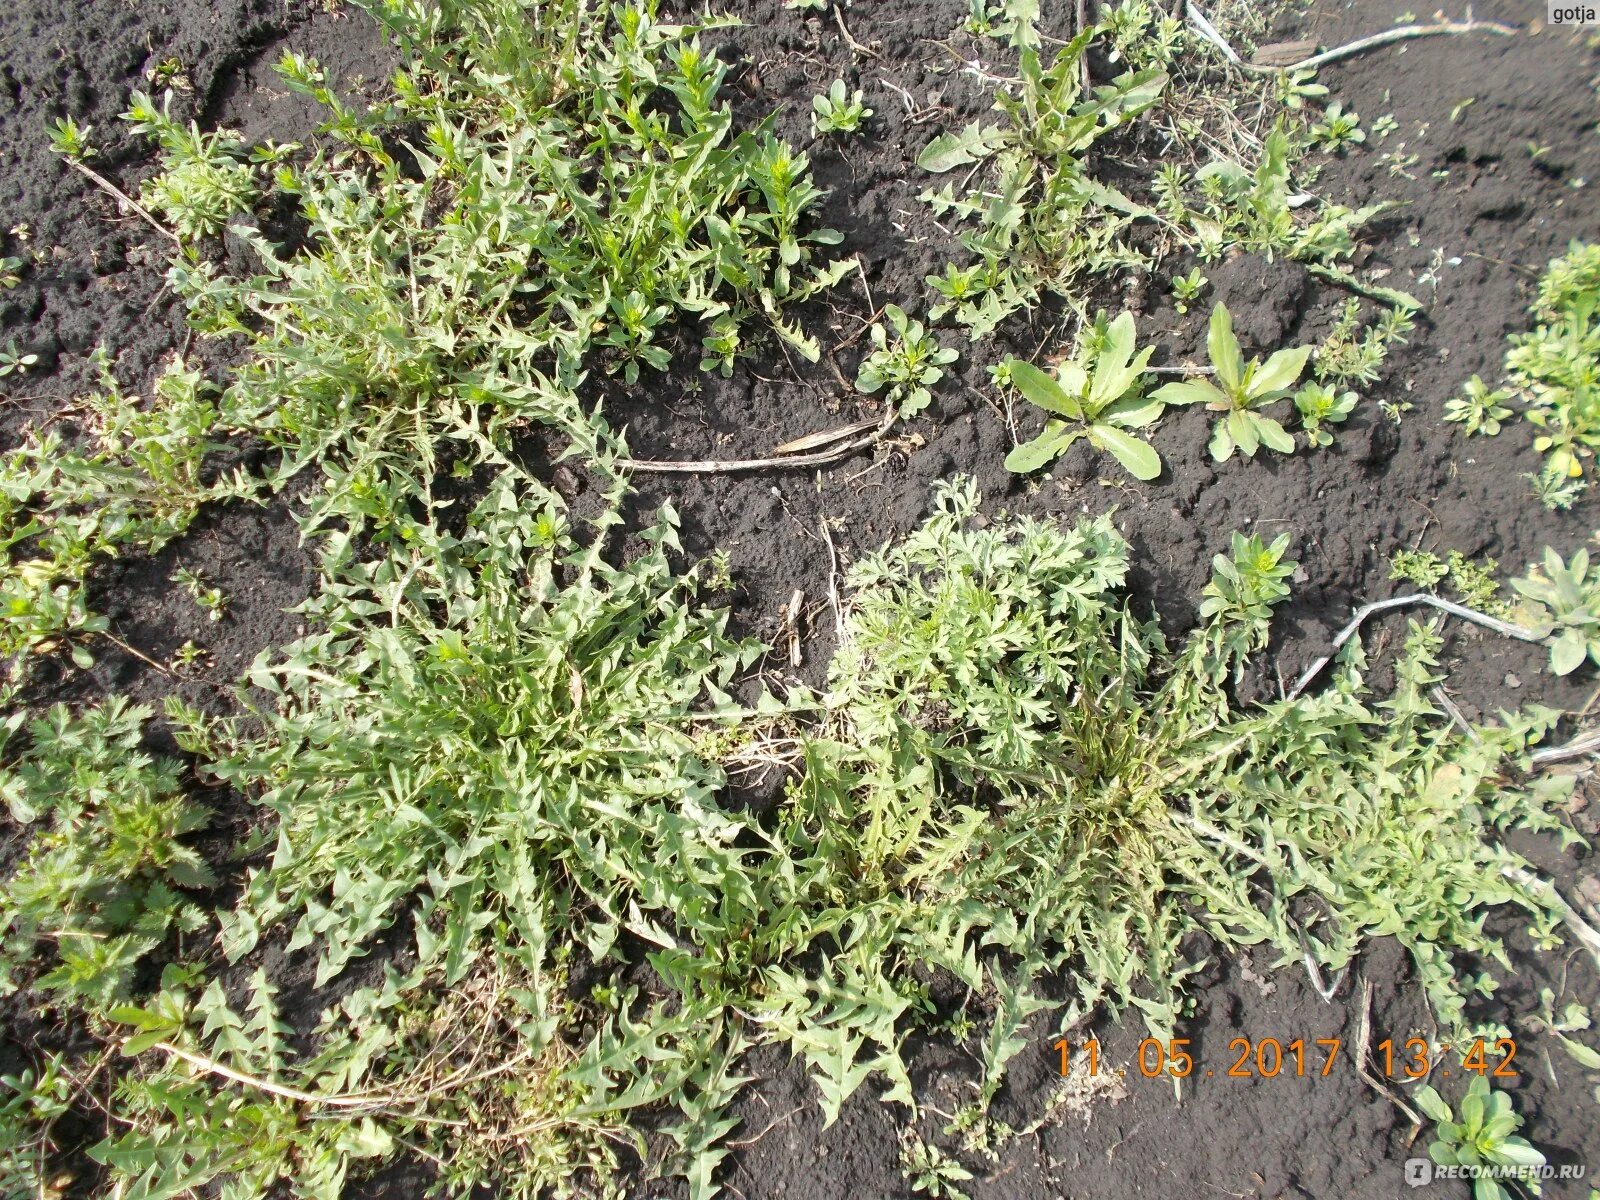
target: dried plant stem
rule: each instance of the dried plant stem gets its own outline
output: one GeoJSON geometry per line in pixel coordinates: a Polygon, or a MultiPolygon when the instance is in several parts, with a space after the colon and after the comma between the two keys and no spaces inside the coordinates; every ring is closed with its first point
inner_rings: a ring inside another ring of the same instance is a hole
{"type": "Polygon", "coordinates": [[[1413,1125],[1412,1136],[1422,1127],[1423,1121],[1421,1116],[1373,1073],[1369,1065],[1369,1057],[1371,1041],[1371,1011],[1373,988],[1371,980],[1363,978],[1361,1014],[1359,1022],[1355,1060],[1359,1074],[1368,1085],[1409,1117],[1413,1125]]]}
{"type": "Polygon", "coordinates": [[[1543,640],[1542,632],[1521,627],[1433,595],[1418,593],[1370,603],[1356,610],[1350,622],[1334,637],[1330,652],[1320,657],[1309,666],[1285,698],[1293,700],[1316,678],[1349,639],[1356,634],[1367,619],[1378,613],[1419,604],[1429,606],[1521,641],[1536,642],[1543,640]]]}
{"type": "Polygon", "coordinates": [[[1507,866],[1501,869],[1504,876],[1539,896],[1562,914],[1562,918],[1588,952],[1596,964],[1600,967],[1600,933],[1563,897],[1552,883],[1521,867],[1507,866]]]}
{"type": "Polygon", "coordinates": [[[857,41],[849,29],[844,18],[841,5],[835,4],[830,6],[838,28],[852,52],[859,56],[864,56],[883,61],[882,55],[857,41]]]}
{"type": "Polygon", "coordinates": [[[1594,731],[1576,738],[1560,746],[1548,747],[1533,752],[1530,757],[1533,766],[1540,767],[1600,752],[1600,731],[1594,731]]]}
{"type": "Polygon", "coordinates": [[[66,165],[83,176],[100,189],[115,198],[123,208],[139,216],[154,229],[181,248],[182,242],[178,235],[163,225],[144,207],[97,172],[72,157],[62,157],[66,165]]]}
{"type": "Polygon", "coordinates": [[[1481,32],[1510,37],[1519,31],[1513,27],[1494,22],[1476,20],[1470,17],[1463,21],[1447,21],[1426,25],[1412,24],[1398,27],[1336,47],[1286,66],[1267,66],[1243,61],[1199,8],[1190,0],[1185,8],[1190,21],[1206,40],[1216,46],[1230,64],[1243,71],[1260,74],[1270,74],[1313,69],[1384,46],[1408,40],[1443,35],[1452,35],[1481,32]]]}
{"type": "Polygon", "coordinates": [[[622,459],[616,464],[619,469],[644,473],[723,474],[766,469],[786,469],[820,466],[836,461],[879,442],[885,437],[895,421],[896,411],[892,404],[887,406],[882,419],[868,431],[861,434],[861,423],[801,440],[814,443],[825,443],[837,437],[845,439],[827,449],[808,453],[770,456],[764,458],[733,460],[691,460],[683,461],[622,459]]]}
{"type": "Polygon", "coordinates": [[[302,1103],[328,1107],[367,1108],[394,1102],[398,1097],[380,1094],[364,1094],[341,1096],[328,1096],[311,1093],[235,1070],[215,1060],[165,1042],[155,1042],[152,1047],[209,1073],[268,1094],[302,1103]]]}

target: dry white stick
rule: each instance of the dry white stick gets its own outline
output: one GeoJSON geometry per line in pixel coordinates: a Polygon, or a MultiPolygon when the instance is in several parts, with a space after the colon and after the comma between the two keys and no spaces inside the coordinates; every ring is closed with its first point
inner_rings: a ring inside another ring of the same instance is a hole
{"type": "Polygon", "coordinates": [[[789,604],[782,609],[783,623],[787,628],[790,666],[794,668],[801,667],[803,660],[801,637],[801,628],[804,617],[804,591],[798,588],[793,591],[789,604]]]}
{"type": "Polygon", "coordinates": [[[847,44],[855,55],[870,57],[883,62],[883,56],[876,51],[860,43],[856,40],[846,24],[841,7],[837,5],[830,6],[836,23],[847,44]]]}
{"type": "Polygon", "coordinates": [[[1501,870],[1503,875],[1538,895],[1560,912],[1564,921],[1572,930],[1596,963],[1600,967],[1600,933],[1583,918],[1574,906],[1564,899],[1552,883],[1523,868],[1508,866],[1501,870]]]}
{"type": "MultiPolygon", "coordinates": [[[[688,461],[623,459],[617,462],[617,467],[644,473],[693,473],[722,474],[764,469],[781,469],[825,465],[881,441],[893,423],[897,411],[891,403],[876,427],[826,450],[803,454],[779,455],[764,458],[737,460],[692,460],[688,461]]],[[[857,425],[836,431],[841,436],[849,434],[857,425]]],[[[815,435],[820,439],[827,435],[815,435]]]]}
{"type": "Polygon", "coordinates": [[[1548,747],[1533,752],[1530,757],[1532,765],[1540,767],[1600,752],[1600,730],[1576,738],[1560,746],[1548,747]]]}
{"type": "Polygon", "coordinates": [[[821,516],[819,520],[819,527],[829,552],[830,561],[829,584],[829,598],[836,630],[836,649],[842,649],[847,641],[847,633],[842,611],[842,604],[838,585],[840,572],[839,559],[826,516],[821,516]]]}
{"type": "Polygon", "coordinates": [[[124,210],[138,215],[155,230],[172,241],[175,245],[182,246],[182,242],[178,235],[161,224],[149,211],[103,176],[73,158],[64,157],[62,161],[69,167],[81,174],[96,186],[113,197],[124,210]]]}
{"type": "Polygon", "coordinates": [[[1199,8],[1190,0],[1187,4],[1187,14],[1191,22],[1204,38],[1218,48],[1229,63],[1245,71],[1262,74],[1273,74],[1314,69],[1373,49],[1407,40],[1435,36],[1483,32],[1503,36],[1511,36],[1518,32],[1516,28],[1495,22],[1479,21],[1469,17],[1463,21],[1448,21],[1427,25],[1407,25],[1398,27],[1336,47],[1287,66],[1266,66],[1243,61],[1199,8]]]}
{"type": "Polygon", "coordinates": [[[1218,48],[1229,62],[1237,66],[1243,66],[1242,60],[1211,22],[1191,0],[1187,4],[1187,14],[1190,20],[1205,38],[1218,48]]]}
{"type": "Polygon", "coordinates": [[[1401,41],[1425,37],[1483,32],[1503,36],[1513,36],[1519,31],[1513,27],[1494,22],[1469,19],[1462,22],[1446,22],[1430,25],[1411,25],[1399,27],[1329,50],[1301,61],[1286,68],[1259,67],[1253,64],[1244,64],[1247,69],[1259,72],[1291,71],[1313,69],[1368,50],[1401,41]]]}
{"type": "Polygon", "coordinates": [[[298,1102],[329,1107],[371,1107],[391,1103],[397,1098],[391,1095],[376,1094],[329,1096],[315,1094],[236,1071],[217,1061],[165,1042],[155,1042],[152,1048],[160,1050],[206,1072],[269,1094],[298,1102]]]}
{"type": "Polygon", "coordinates": [[[1420,604],[1432,607],[1518,640],[1536,642],[1543,640],[1543,633],[1509,623],[1440,597],[1419,593],[1370,603],[1357,610],[1349,623],[1334,637],[1330,652],[1314,661],[1305,671],[1288,694],[1288,699],[1294,699],[1316,678],[1348,640],[1357,633],[1368,617],[1384,611],[1420,604]]]}

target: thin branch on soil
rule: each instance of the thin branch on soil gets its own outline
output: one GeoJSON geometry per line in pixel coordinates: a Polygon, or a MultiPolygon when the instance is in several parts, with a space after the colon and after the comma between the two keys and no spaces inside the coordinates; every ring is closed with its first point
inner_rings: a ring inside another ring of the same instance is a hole
{"type": "Polygon", "coordinates": [[[273,1095],[298,1102],[328,1107],[374,1107],[395,1101],[397,1097],[380,1094],[329,1096],[315,1094],[239,1072],[217,1061],[165,1042],[156,1042],[151,1046],[202,1070],[233,1082],[273,1095]]]}
{"type": "Polygon", "coordinates": [[[85,177],[96,186],[116,199],[124,210],[138,215],[153,228],[181,248],[182,242],[178,235],[164,226],[144,207],[97,172],[71,157],[63,157],[62,161],[69,167],[85,177]]]}
{"type": "Polygon", "coordinates": [[[828,449],[809,453],[775,455],[764,458],[736,460],[619,460],[617,467],[644,473],[723,474],[766,469],[784,469],[819,466],[834,462],[882,441],[892,426],[896,415],[895,406],[887,405],[883,418],[867,432],[861,432],[866,423],[859,423],[785,444],[792,447],[804,444],[825,444],[840,438],[848,439],[828,449]]]}
{"type": "Polygon", "coordinates": [[[1480,742],[1481,738],[1477,731],[1467,720],[1458,707],[1446,692],[1442,686],[1435,686],[1431,693],[1434,698],[1446,711],[1469,739],[1474,742],[1480,742]]]}
{"type": "Polygon", "coordinates": [[[1413,25],[1403,26],[1358,40],[1300,61],[1286,68],[1258,67],[1252,64],[1245,64],[1246,69],[1262,72],[1288,71],[1313,69],[1369,50],[1402,41],[1433,36],[1484,32],[1502,36],[1513,36],[1518,32],[1517,28],[1494,22],[1470,19],[1459,22],[1443,22],[1431,25],[1413,25]]]}
{"type": "Polygon", "coordinates": [[[1600,730],[1577,737],[1561,746],[1548,747],[1532,752],[1531,762],[1537,768],[1600,752],[1600,730]]]}
{"type": "Polygon", "coordinates": [[[171,675],[169,668],[151,658],[118,637],[103,629],[99,634],[126,653],[142,662],[164,675],[171,675]]]}
{"type": "Polygon", "coordinates": [[[826,516],[819,517],[819,525],[829,553],[830,567],[828,584],[830,605],[833,613],[836,632],[836,651],[845,645],[847,638],[846,628],[842,613],[842,604],[838,585],[839,575],[839,559],[826,516]]]}
{"type": "Polygon", "coordinates": [[[789,1120],[804,1110],[804,1106],[799,1106],[773,1119],[758,1133],[751,1137],[725,1143],[730,1148],[741,1148],[757,1143],[776,1126],[789,1120]]]}
{"type": "Polygon", "coordinates": [[[1367,618],[1382,612],[1419,604],[1426,605],[1490,629],[1505,636],[1528,642],[1543,641],[1542,632],[1521,627],[1436,596],[1419,593],[1370,603],[1357,610],[1349,623],[1334,637],[1330,652],[1314,661],[1305,671],[1290,691],[1287,698],[1293,700],[1317,677],[1349,639],[1356,634],[1367,618]]]}
{"type": "Polygon", "coordinates": [[[1370,979],[1363,979],[1363,992],[1356,1055],[1358,1073],[1366,1083],[1409,1117],[1412,1123],[1412,1138],[1424,1123],[1418,1113],[1398,1097],[1395,1092],[1373,1075],[1368,1066],[1371,1036],[1371,1007],[1373,987],[1370,979]]]}
{"type": "Polygon", "coordinates": [[[846,42],[852,51],[858,55],[867,56],[883,62],[882,54],[856,41],[847,26],[840,5],[836,4],[830,6],[837,25],[846,42]]]}
{"type": "Polygon", "coordinates": [[[1205,39],[1217,47],[1230,64],[1243,71],[1260,74],[1274,74],[1313,69],[1387,45],[1424,37],[1482,32],[1503,36],[1513,36],[1518,32],[1517,28],[1498,23],[1469,18],[1463,21],[1448,21],[1427,25],[1405,25],[1342,45],[1285,66],[1268,66],[1243,61],[1196,5],[1190,0],[1187,4],[1187,14],[1191,22],[1205,39]]]}
{"type": "Polygon", "coordinates": [[[1560,893],[1552,883],[1523,868],[1512,866],[1502,867],[1502,875],[1539,896],[1561,913],[1562,918],[1590,954],[1596,965],[1600,967],[1600,934],[1560,893]]]}
{"type": "Polygon", "coordinates": [[[1210,41],[1222,53],[1229,63],[1242,67],[1243,62],[1231,46],[1199,8],[1191,0],[1186,6],[1187,15],[1190,21],[1206,40],[1210,41]]]}
{"type": "Polygon", "coordinates": [[[831,353],[837,353],[859,341],[883,315],[885,310],[882,306],[865,319],[856,331],[834,345],[831,353]]]}

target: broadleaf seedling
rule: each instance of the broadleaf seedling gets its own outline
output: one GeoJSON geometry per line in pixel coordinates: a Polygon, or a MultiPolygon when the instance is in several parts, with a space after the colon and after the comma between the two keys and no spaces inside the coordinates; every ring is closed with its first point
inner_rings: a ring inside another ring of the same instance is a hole
{"type": "Polygon", "coordinates": [[[1133,431],[1147,428],[1160,418],[1164,403],[1144,395],[1142,384],[1152,349],[1137,350],[1134,316],[1125,312],[1108,324],[1101,317],[1076,358],[1062,363],[1053,376],[1027,362],[1010,358],[1006,363],[1009,379],[1028,400],[1052,415],[1035,439],[1014,448],[1004,461],[1007,469],[1020,474],[1036,470],[1062,454],[1081,437],[1099,450],[1110,453],[1134,478],[1145,481],[1158,477],[1163,466],[1155,448],[1133,431]]]}
{"type": "Polygon", "coordinates": [[[1300,378],[1312,349],[1308,346],[1279,350],[1265,360],[1245,358],[1235,335],[1229,310],[1220,301],[1213,310],[1208,335],[1208,353],[1215,375],[1211,378],[1193,378],[1166,384],[1153,393],[1152,398],[1171,405],[1199,403],[1220,415],[1214,424],[1210,452],[1215,461],[1227,461],[1237,450],[1252,458],[1261,446],[1286,454],[1294,452],[1294,440],[1277,420],[1260,411],[1288,396],[1300,378]]]}

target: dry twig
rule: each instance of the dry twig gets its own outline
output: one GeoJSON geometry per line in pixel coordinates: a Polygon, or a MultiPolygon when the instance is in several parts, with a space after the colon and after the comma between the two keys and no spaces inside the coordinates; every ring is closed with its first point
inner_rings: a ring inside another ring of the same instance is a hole
{"type": "Polygon", "coordinates": [[[182,242],[178,235],[163,225],[144,207],[97,172],[72,157],[63,157],[62,162],[83,176],[96,186],[117,200],[124,210],[137,214],[154,229],[181,248],[182,242]]]}
{"type": "Polygon", "coordinates": [[[1357,633],[1367,618],[1378,613],[1419,604],[1429,606],[1521,641],[1536,642],[1543,640],[1543,633],[1506,622],[1448,600],[1427,594],[1418,593],[1370,603],[1357,610],[1348,624],[1334,637],[1330,652],[1314,661],[1305,671],[1288,694],[1287,699],[1294,699],[1315,679],[1350,638],[1357,633]]]}
{"type": "Polygon", "coordinates": [[[1398,27],[1348,43],[1284,66],[1271,66],[1243,61],[1216,28],[1192,0],[1188,0],[1186,11],[1190,21],[1206,40],[1212,43],[1232,65],[1243,71],[1260,74],[1271,74],[1314,69],[1373,49],[1403,41],[1434,36],[1482,32],[1510,37],[1519,31],[1513,27],[1495,22],[1476,20],[1470,17],[1463,21],[1446,21],[1428,25],[1412,24],[1398,27]]]}
{"type": "Polygon", "coordinates": [[[894,423],[896,411],[892,404],[886,406],[882,419],[875,424],[860,422],[835,430],[808,436],[777,448],[771,457],[737,460],[619,460],[617,467],[644,473],[723,474],[765,469],[787,469],[825,465],[880,442],[894,423]],[[787,448],[801,448],[807,445],[826,445],[838,441],[831,448],[808,453],[782,453],[787,448]]]}

